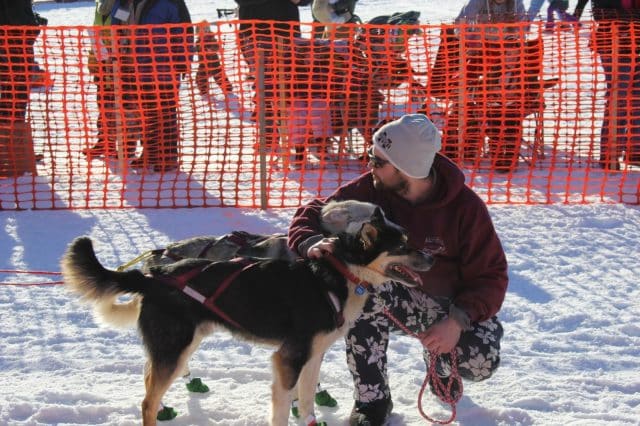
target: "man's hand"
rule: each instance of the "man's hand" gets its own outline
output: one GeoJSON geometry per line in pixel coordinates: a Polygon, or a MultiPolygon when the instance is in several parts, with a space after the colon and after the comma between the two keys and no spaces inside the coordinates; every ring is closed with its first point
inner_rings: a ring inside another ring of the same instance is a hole
{"type": "Polygon", "coordinates": [[[455,347],[459,340],[462,327],[453,319],[449,317],[439,322],[434,324],[425,331],[419,335],[419,337],[423,345],[431,352],[438,354],[451,352],[455,347]]]}
{"type": "Polygon", "coordinates": [[[333,253],[333,252],[337,238],[333,237],[326,237],[309,247],[307,254],[307,258],[312,259],[316,259],[321,258],[327,253],[333,253]]]}

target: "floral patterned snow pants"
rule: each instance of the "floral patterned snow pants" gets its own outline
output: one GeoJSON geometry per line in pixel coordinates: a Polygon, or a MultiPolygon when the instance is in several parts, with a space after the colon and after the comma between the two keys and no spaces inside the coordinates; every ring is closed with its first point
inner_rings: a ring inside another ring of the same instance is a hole
{"type": "MultiPolygon", "coordinates": [[[[402,332],[382,311],[385,307],[410,330],[417,333],[424,331],[431,325],[445,318],[449,311],[450,300],[446,298],[432,298],[422,291],[391,283],[387,283],[379,292],[370,296],[360,317],[346,336],[346,349],[348,366],[354,380],[355,390],[354,399],[363,403],[391,397],[387,373],[387,358],[386,354],[389,338],[389,331],[402,332]]],[[[458,357],[458,370],[462,378],[474,381],[479,381],[490,377],[499,365],[500,340],[503,334],[503,328],[498,319],[494,317],[489,320],[478,323],[472,323],[473,329],[462,333],[456,349],[458,357]]],[[[445,355],[439,357],[437,372],[440,377],[447,377],[450,373],[450,358],[445,355]]],[[[428,354],[426,350],[423,355],[428,367],[428,354]]]]}

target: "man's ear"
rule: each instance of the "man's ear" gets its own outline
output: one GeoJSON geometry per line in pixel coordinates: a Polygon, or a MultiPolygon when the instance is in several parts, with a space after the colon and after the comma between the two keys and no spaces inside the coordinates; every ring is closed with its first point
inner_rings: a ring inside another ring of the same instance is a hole
{"type": "Polygon", "coordinates": [[[360,232],[360,241],[362,245],[362,248],[366,251],[370,250],[374,245],[378,235],[378,231],[376,227],[375,227],[369,223],[366,223],[362,225],[360,232]]]}

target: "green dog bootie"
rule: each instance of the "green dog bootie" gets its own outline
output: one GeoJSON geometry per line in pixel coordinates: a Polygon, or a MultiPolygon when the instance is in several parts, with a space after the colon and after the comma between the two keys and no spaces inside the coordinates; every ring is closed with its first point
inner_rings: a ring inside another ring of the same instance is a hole
{"type": "Polygon", "coordinates": [[[333,407],[337,406],[337,401],[325,390],[321,390],[316,393],[315,398],[316,405],[328,407],[333,407]]]}
{"type": "Polygon", "coordinates": [[[157,414],[157,420],[160,421],[165,421],[174,419],[177,415],[178,414],[172,407],[164,406],[163,407],[157,414]]]}
{"type": "Polygon", "coordinates": [[[190,382],[186,384],[187,389],[191,392],[198,393],[204,393],[209,392],[209,387],[203,383],[201,379],[199,378],[193,378],[190,382]]]}
{"type": "MultiPolygon", "coordinates": [[[[337,407],[337,401],[325,390],[321,389],[318,383],[317,390],[315,396],[315,402],[318,406],[331,407],[337,407]]],[[[293,399],[291,405],[291,413],[295,418],[299,418],[298,399],[293,399]]],[[[322,426],[322,423],[326,426],[326,422],[320,422],[321,423],[317,423],[318,426],[322,426]]]]}

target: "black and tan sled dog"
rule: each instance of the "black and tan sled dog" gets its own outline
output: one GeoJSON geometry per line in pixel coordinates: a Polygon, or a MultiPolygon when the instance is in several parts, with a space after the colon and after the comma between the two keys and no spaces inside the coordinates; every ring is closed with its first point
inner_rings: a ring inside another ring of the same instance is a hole
{"type": "MultiPolygon", "coordinates": [[[[62,272],[66,287],[97,305],[112,305],[119,294],[137,294],[142,302],[126,304],[136,317],[148,356],[145,372],[146,395],[142,403],[143,424],[156,425],[156,414],[162,397],[174,380],[182,374],[187,362],[203,338],[218,328],[226,329],[241,339],[274,345],[276,350],[272,357],[273,372],[271,425],[286,425],[294,387],[298,385],[299,411],[302,419],[314,418],[314,396],[323,354],[339,337],[343,336],[360,314],[370,289],[390,280],[410,287],[421,284],[417,271],[427,271],[434,261],[428,254],[408,246],[405,231],[385,219],[380,210],[376,209],[371,219],[363,224],[357,233],[338,233],[334,254],[319,260],[237,260],[218,262],[202,259],[184,259],[172,264],[153,267],[147,276],[136,270],[121,272],[105,269],[97,259],[90,238],[80,237],[71,243],[62,259],[62,272]]],[[[132,312],[122,312],[123,316],[132,317],[132,312]]]]}

